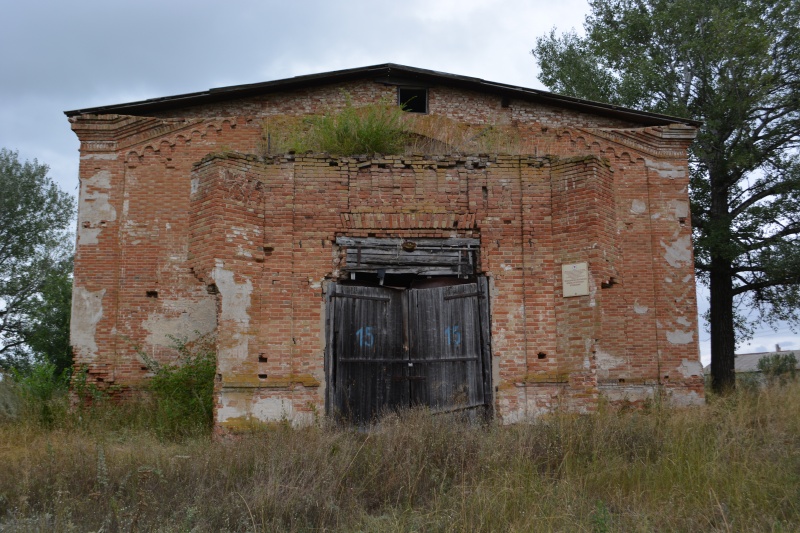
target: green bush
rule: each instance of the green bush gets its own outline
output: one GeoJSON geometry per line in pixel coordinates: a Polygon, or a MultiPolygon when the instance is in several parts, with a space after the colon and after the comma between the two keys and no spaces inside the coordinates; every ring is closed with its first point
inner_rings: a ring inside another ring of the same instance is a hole
{"type": "Polygon", "coordinates": [[[146,362],[154,374],[148,385],[154,401],[154,428],[160,436],[170,438],[179,438],[196,435],[210,431],[213,426],[214,380],[216,369],[215,344],[212,338],[205,336],[190,343],[185,340],[173,339],[179,356],[176,364],[160,364],[145,356],[146,362]]]}
{"type": "Polygon", "coordinates": [[[758,369],[769,383],[777,382],[782,383],[795,378],[796,372],[797,360],[793,352],[788,353],[774,353],[768,356],[761,358],[758,362],[758,369]]]}
{"type": "Polygon", "coordinates": [[[355,108],[349,101],[343,109],[325,115],[308,118],[308,130],[298,133],[292,143],[292,149],[299,152],[325,152],[343,156],[361,154],[398,154],[403,152],[408,137],[404,123],[404,111],[394,103],[384,102],[355,108]]]}
{"type": "Polygon", "coordinates": [[[45,427],[52,427],[59,420],[64,418],[68,410],[66,398],[68,390],[69,380],[67,372],[58,372],[55,363],[40,361],[32,364],[24,373],[19,371],[13,372],[12,377],[16,385],[16,391],[19,396],[20,404],[19,415],[26,420],[39,424],[45,427]]]}

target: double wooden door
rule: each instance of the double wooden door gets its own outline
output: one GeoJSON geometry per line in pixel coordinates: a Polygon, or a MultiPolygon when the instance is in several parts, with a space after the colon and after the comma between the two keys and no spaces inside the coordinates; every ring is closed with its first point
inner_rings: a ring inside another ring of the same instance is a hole
{"type": "Polygon", "coordinates": [[[480,407],[491,404],[491,375],[488,312],[485,279],[479,278],[477,282],[431,288],[407,289],[337,284],[329,294],[328,317],[328,404],[335,414],[358,424],[368,423],[387,410],[420,405],[439,411],[480,407]]]}

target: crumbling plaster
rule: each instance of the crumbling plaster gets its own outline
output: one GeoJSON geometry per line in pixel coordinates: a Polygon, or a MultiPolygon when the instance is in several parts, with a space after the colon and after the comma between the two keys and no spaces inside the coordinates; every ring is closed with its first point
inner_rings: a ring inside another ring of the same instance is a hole
{"type": "Polygon", "coordinates": [[[224,333],[218,336],[218,371],[224,374],[233,373],[239,365],[247,360],[249,343],[251,337],[249,312],[253,288],[251,280],[247,279],[241,282],[236,281],[234,272],[225,268],[221,260],[212,272],[212,278],[219,292],[221,304],[218,320],[220,325],[224,325],[224,333]]]}
{"type": "Polygon", "coordinates": [[[103,318],[103,298],[107,289],[101,289],[97,291],[91,291],[76,285],[73,290],[70,330],[70,341],[76,355],[81,362],[91,361],[97,355],[98,347],[95,336],[98,322],[103,318]]]}
{"type": "Polygon", "coordinates": [[[208,296],[200,299],[188,297],[179,297],[172,299],[161,299],[160,309],[149,314],[142,324],[147,333],[145,340],[148,345],[152,346],[173,347],[176,341],[191,341],[201,336],[214,332],[216,328],[216,302],[214,298],[208,296]]]}

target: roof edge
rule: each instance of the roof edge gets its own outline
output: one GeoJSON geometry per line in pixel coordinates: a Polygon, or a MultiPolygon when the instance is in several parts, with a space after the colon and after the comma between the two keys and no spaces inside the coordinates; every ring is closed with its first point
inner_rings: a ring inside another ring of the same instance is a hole
{"type": "Polygon", "coordinates": [[[484,79],[389,63],[299,76],[265,82],[214,88],[202,91],[118,104],[70,110],[63,113],[68,117],[92,114],[122,114],[132,115],[204,104],[274,92],[324,85],[368,77],[386,78],[399,75],[425,82],[431,82],[527,100],[560,107],[567,107],[590,113],[611,116],[652,125],[684,124],[699,127],[703,123],[697,120],[631,109],[620,106],[562,95],[541,90],[488,81],[484,79]]]}

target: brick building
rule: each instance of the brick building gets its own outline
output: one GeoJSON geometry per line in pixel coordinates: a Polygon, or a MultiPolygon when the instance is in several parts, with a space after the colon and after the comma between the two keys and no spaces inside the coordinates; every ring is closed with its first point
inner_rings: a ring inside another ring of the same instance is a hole
{"type": "Polygon", "coordinates": [[[659,392],[682,406],[703,401],[703,378],[699,359],[686,152],[698,123],[471,78],[387,64],[65,113],[81,142],[79,218],[71,335],[77,365],[87,368],[89,380],[122,393],[138,388],[149,374],[140,353],[161,361],[175,359],[172,337],[189,339],[212,334],[217,349],[216,420],[221,427],[284,419],[301,424],[324,412],[364,422],[385,408],[425,403],[435,410],[484,409],[508,423],[560,408],[587,413],[603,398],[613,403],[641,402],[659,392]],[[341,156],[315,153],[285,153],[275,148],[284,131],[303,117],[388,100],[408,102],[407,124],[417,142],[401,155],[341,156]]]}

